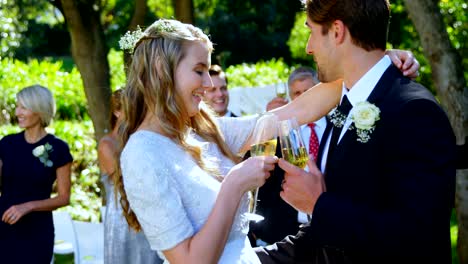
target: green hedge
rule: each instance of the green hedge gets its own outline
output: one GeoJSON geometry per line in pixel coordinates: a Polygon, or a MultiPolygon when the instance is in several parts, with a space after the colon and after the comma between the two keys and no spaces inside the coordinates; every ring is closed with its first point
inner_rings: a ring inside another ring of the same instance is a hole
{"type": "MultiPolygon", "coordinates": [[[[70,67],[69,63],[64,65],[63,61],[70,61],[67,59],[47,58],[43,60],[32,59],[26,63],[15,59],[3,58],[0,62],[0,125],[14,123],[14,112],[16,101],[15,96],[18,91],[27,86],[39,84],[50,89],[54,95],[56,101],[57,109],[56,120],[89,120],[88,109],[81,76],[76,67],[70,67]]],[[[121,51],[117,51],[111,50],[108,57],[110,63],[111,85],[113,90],[124,85],[125,81],[125,75],[123,67],[123,56],[121,51]]]]}
{"type": "Polygon", "coordinates": [[[234,65],[227,67],[226,71],[229,81],[229,88],[240,87],[251,87],[262,86],[287,81],[288,77],[290,73],[293,68],[289,66],[281,59],[273,59],[266,61],[261,61],[254,64],[249,64],[245,63],[237,65],[234,65]]]}
{"type": "Polygon", "coordinates": [[[6,58],[0,61],[0,107],[2,110],[2,115],[0,118],[0,124],[10,124],[13,120],[16,101],[15,95],[23,88],[30,85],[39,84],[48,88],[52,91],[56,100],[57,110],[56,119],[69,120],[84,120],[87,116],[86,100],[80,75],[75,67],[69,72],[62,70],[62,61],[52,62],[46,60],[42,61],[34,59],[26,63],[16,60],[6,58]]]}

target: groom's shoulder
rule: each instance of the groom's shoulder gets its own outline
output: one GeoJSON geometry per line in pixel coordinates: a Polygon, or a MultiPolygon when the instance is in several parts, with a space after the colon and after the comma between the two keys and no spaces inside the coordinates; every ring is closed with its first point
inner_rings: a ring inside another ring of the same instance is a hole
{"type": "Polygon", "coordinates": [[[422,115],[436,116],[442,118],[437,120],[447,119],[447,115],[445,111],[435,98],[431,91],[421,84],[399,74],[392,80],[388,91],[382,104],[382,111],[386,111],[386,114],[395,115],[398,119],[402,115],[408,115],[411,113],[419,113],[422,115]]]}
{"type": "Polygon", "coordinates": [[[414,81],[400,74],[394,79],[388,94],[389,99],[397,100],[402,105],[409,102],[416,100],[427,100],[432,102],[437,103],[435,98],[431,91],[421,84],[414,81]]]}

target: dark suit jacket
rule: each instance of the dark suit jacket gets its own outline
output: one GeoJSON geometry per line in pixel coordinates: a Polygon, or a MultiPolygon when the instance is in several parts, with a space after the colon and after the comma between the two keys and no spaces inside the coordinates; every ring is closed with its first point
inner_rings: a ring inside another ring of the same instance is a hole
{"type": "Polygon", "coordinates": [[[380,119],[377,123],[369,141],[365,144],[357,141],[356,129],[348,130],[336,147],[334,153],[328,160],[329,165],[325,174],[327,191],[320,196],[315,206],[311,222],[296,235],[277,243],[272,247],[255,249],[263,263],[311,263],[314,256],[314,247],[338,248],[343,251],[353,263],[451,263],[450,228],[450,217],[454,199],[455,171],[455,138],[446,115],[427,89],[407,79],[392,65],[386,71],[367,100],[381,109],[380,119]]]}

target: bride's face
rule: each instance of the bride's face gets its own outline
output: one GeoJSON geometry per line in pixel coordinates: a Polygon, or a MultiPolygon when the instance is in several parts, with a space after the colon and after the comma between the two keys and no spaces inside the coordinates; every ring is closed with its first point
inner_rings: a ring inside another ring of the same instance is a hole
{"type": "Polygon", "coordinates": [[[206,44],[196,41],[185,44],[184,48],[186,53],[184,58],[180,62],[175,73],[175,88],[177,92],[182,99],[186,110],[189,116],[192,117],[198,113],[200,109],[200,103],[202,100],[206,89],[211,88],[213,85],[208,70],[211,63],[211,54],[206,44]]]}

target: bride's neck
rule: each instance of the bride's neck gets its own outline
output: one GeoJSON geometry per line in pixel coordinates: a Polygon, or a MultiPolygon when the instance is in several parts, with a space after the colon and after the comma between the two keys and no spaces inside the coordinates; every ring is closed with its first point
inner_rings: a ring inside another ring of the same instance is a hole
{"type": "Polygon", "coordinates": [[[161,124],[161,121],[156,115],[152,114],[147,114],[143,121],[138,128],[138,130],[148,130],[161,134],[165,134],[160,124],[161,124]]]}

